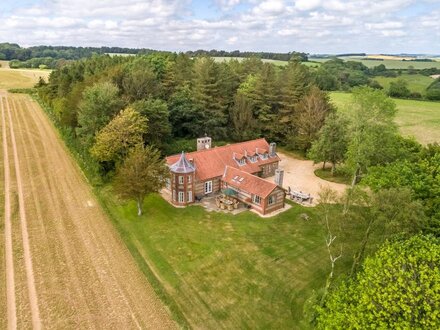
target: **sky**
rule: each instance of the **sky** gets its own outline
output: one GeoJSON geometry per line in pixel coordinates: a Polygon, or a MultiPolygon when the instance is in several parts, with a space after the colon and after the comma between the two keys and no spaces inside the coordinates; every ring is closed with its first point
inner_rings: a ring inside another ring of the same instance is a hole
{"type": "Polygon", "coordinates": [[[15,42],[22,46],[45,45],[89,46],[112,46],[179,51],[202,49],[216,49],[250,51],[269,51],[276,52],[303,51],[311,54],[361,52],[373,54],[384,53],[413,53],[440,54],[440,0],[235,0],[58,0],[0,0],[0,42],[15,42]]]}

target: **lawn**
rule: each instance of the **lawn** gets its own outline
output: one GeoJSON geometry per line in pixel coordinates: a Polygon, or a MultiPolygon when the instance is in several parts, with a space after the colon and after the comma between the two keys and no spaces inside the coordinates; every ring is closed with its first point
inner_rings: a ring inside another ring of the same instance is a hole
{"type": "Polygon", "coordinates": [[[417,92],[425,96],[426,88],[435,80],[431,78],[423,75],[417,74],[412,75],[408,74],[403,74],[395,78],[387,77],[374,77],[373,79],[379,82],[382,87],[384,87],[385,91],[388,91],[390,83],[399,79],[402,79],[408,83],[408,87],[411,92],[417,92]]]}
{"type": "MultiPolygon", "coordinates": [[[[278,329],[309,328],[304,322],[303,310],[304,304],[314,291],[323,287],[330,268],[327,252],[324,243],[324,231],[316,215],[316,209],[294,205],[291,209],[272,218],[262,218],[248,211],[235,216],[222,213],[208,212],[198,206],[175,208],[156,195],[149,196],[144,203],[145,215],[137,217],[134,203],[122,204],[116,201],[109,192],[104,190],[102,194],[104,203],[126,243],[142,268],[147,264],[160,281],[168,296],[178,308],[192,327],[213,329],[226,328],[278,329]],[[300,214],[309,214],[310,220],[304,220],[300,214]]],[[[351,263],[351,254],[347,252],[336,266],[336,274],[347,271],[351,263]]],[[[345,248],[359,240],[355,232],[348,230],[345,248]]]]}
{"type": "MultiPolygon", "coordinates": [[[[414,136],[419,142],[424,144],[436,142],[440,142],[440,102],[419,101],[411,100],[393,99],[396,103],[398,111],[396,117],[396,122],[398,125],[402,134],[408,136],[414,136]]],[[[346,112],[351,99],[350,93],[336,92],[331,92],[330,95],[332,101],[337,107],[346,112]]]]}

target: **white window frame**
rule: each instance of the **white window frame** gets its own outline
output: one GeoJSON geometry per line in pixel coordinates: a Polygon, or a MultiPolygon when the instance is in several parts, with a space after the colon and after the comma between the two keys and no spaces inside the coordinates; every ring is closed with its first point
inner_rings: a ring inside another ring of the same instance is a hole
{"type": "Polygon", "coordinates": [[[192,179],[191,175],[189,175],[187,181],[189,183],[193,182],[192,181],[191,177],[192,179]]]}
{"type": "Polygon", "coordinates": [[[185,201],[185,195],[183,191],[179,191],[178,194],[178,202],[180,203],[184,203],[185,201]]]}
{"type": "Polygon", "coordinates": [[[253,195],[252,198],[253,203],[259,205],[261,204],[261,197],[257,195],[253,195]]]}
{"type": "Polygon", "coordinates": [[[268,205],[272,205],[276,203],[276,197],[275,195],[271,195],[270,197],[269,195],[268,201],[268,205]]]}
{"type": "Polygon", "coordinates": [[[238,161],[238,162],[240,166],[246,165],[246,161],[245,158],[243,158],[238,161]]]}
{"type": "Polygon", "coordinates": [[[212,180],[210,181],[205,181],[204,184],[204,193],[207,194],[212,193],[212,189],[213,185],[212,180]]]}
{"type": "Polygon", "coordinates": [[[178,180],[179,184],[184,184],[184,176],[179,176],[178,180]]]}
{"type": "Polygon", "coordinates": [[[187,202],[192,202],[193,200],[192,195],[192,191],[187,191],[187,202]]]}

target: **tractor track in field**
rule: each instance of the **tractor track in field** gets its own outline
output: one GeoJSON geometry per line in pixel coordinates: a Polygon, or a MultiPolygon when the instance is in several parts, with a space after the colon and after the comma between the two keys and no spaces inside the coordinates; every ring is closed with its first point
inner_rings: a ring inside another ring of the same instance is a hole
{"type": "Polygon", "coordinates": [[[177,326],[137,266],[118,234],[95,198],[83,175],[67,151],[49,120],[38,105],[26,95],[11,95],[0,92],[2,111],[3,149],[5,184],[5,224],[17,217],[21,223],[21,243],[10,234],[5,226],[5,248],[6,252],[8,329],[28,325],[35,329],[44,328],[83,329],[112,328],[137,329],[151,328],[158,329],[171,329],[177,326]],[[12,193],[18,195],[18,213],[14,214],[8,207],[8,201],[12,193]],[[20,265],[22,261],[27,276],[21,278],[14,274],[14,263],[20,265]],[[14,298],[19,285],[27,288],[28,298],[14,298]],[[23,259],[15,260],[14,245],[23,244],[23,259]],[[10,190],[10,180],[16,180],[16,192],[10,190]],[[16,178],[9,176],[14,167],[16,178]]]}
{"type": "Polygon", "coordinates": [[[27,285],[30,306],[32,318],[32,327],[37,330],[41,329],[41,322],[37,296],[35,282],[32,260],[32,254],[30,248],[28,228],[23,189],[23,183],[20,170],[20,162],[18,156],[16,137],[9,104],[6,107],[9,121],[9,125],[15,169],[17,188],[20,222],[21,226],[22,242],[24,254],[24,261],[26,273],[27,285]]]}
{"type": "Polygon", "coordinates": [[[16,303],[15,290],[14,272],[13,251],[11,225],[11,214],[10,191],[10,178],[9,155],[7,143],[7,132],[4,105],[4,99],[1,93],[0,96],[0,101],[2,120],[3,159],[4,161],[4,196],[5,202],[4,215],[5,223],[4,227],[5,235],[5,257],[6,287],[7,321],[8,329],[17,329],[16,303]]]}

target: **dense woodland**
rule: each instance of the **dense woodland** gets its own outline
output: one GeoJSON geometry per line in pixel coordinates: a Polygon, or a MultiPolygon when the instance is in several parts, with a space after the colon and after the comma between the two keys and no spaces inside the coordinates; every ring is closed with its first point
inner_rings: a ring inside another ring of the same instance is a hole
{"type": "Polygon", "coordinates": [[[362,328],[366,325],[386,328],[403,327],[416,328],[439,325],[439,315],[429,313],[439,309],[439,303],[430,298],[440,295],[440,282],[438,274],[440,222],[440,147],[436,145],[422,146],[413,140],[401,137],[394,121],[397,106],[371,81],[372,74],[390,74],[380,66],[369,70],[360,63],[331,60],[318,69],[308,68],[295,57],[285,66],[279,67],[254,58],[217,63],[210,57],[192,58],[186,54],[155,53],[134,57],[95,56],[70,63],[52,73],[49,82],[40,81],[37,87],[40,99],[52,109],[57,122],[68,135],[81,157],[95,161],[104,181],[112,181],[116,193],[125,198],[142,200],[145,195],[161,187],[166,173],[160,156],[194,148],[194,138],[206,133],[218,141],[240,141],[260,137],[300,151],[316,162],[332,163],[332,173],[351,177],[351,187],[344,196],[338,197],[330,191],[323,191],[318,208],[319,219],[327,232],[325,240],[331,266],[327,282],[311,301],[310,322],[322,328],[362,328]],[[351,89],[353,99],[348,113],[343,113],[334,108],[324,90],[351,89]],[[346,250],[340,242],[347,226],[357,226],[364,235],[353,250],[346,250]],[[351,272],[337,282],[332,276],[341,253],[353,256],[351,272]],[[411,277],[400,273],[390,276],[388,270],[407,268],[412,270],[411,277]],[[370,292],[384,285],[389,288],[390,292],[370,292]],[[424,294],[406,288],[423,286],[424,294]],[[377,314],[371,307],[373,303],[385,312],[377,314]],[[398,252],[404,251],[406,259],[398,252]],[[409,308],[411,313],[403,313],[409,308]]]}
{"type": "MultiPolygon", "coordinates": [[[[4,43],[0,45],[0,60],[9,60],[11,68],[21,68],[60,69],[74,60],[89,58],[95,55],[112,54],[128,54],[133,55],[157,53],[170,58],[177,55],[170,52],[162,52],[149,49],[138,49],[114,47],[78,47],[56,46],[38,46],[23,48],[16,44],[4,43]]],[[[341,54],[334,56],[327,55],[329,60],[322,63],[316,68],[309,71],[311,81],[323,90],[330,91],[340,90],[347,91],[354,87],[367,85],[373,88],[381,89],[383,88],[374,77],[399,77],[402,73],[415,74],[421,74],[427,76],[440,74],[440,69],[435,68],[415,70],[410,64],[406,70],[388,70],[379,60],[377,66],[370,68],[357,61],[344,61],[337,56],[360,55],[366,54],[341,54]]],[[[189,58],[206,57],[217,57],[270,59],[288,62],[293,60],[303,62],[309,61],[307,53],[294,51],[285,53],[259,52],[249,52],[214,50],[198,50],[184,52],[189,58]]],[[[433,82],[426,90],[426,96],[410,89],[406,80],[400,79],[391,83],[388,93],[390,97],[418,99],[425,98],[429,100],[440,100],[440,78],[433,82]]]]}

